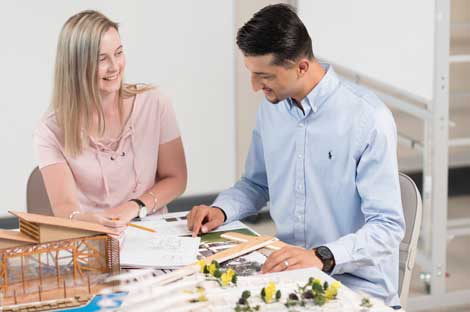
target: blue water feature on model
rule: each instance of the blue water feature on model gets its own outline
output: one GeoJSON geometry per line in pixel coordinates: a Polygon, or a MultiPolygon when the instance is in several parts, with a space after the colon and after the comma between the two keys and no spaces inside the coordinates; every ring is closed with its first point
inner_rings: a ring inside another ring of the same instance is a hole
{"type": "Polygon", "coordinates": [[[87,305],[75,308],[60,310],[56,310],[59,312],[84,312],[105,311],[112,310],[118,308],[122,305],[124,299],[128,292],[117,292],[113,293],[104,295],[97,295],[93,297],[87,305]]]}

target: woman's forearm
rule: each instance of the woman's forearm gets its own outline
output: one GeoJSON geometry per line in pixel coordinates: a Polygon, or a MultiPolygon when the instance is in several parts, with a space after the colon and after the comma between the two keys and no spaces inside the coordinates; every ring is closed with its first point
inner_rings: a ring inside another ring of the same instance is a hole
{"type": "Polygon", "coordinates": [[[185,191],[186,187],[186,177],[170,176],[161,179],[151,188],[146,192],[139,197],[146,205],[149,214],[154,213],[172,201],[179,196],[185,191]]]}
{"type": "Polygon", "coordinates": [[[51,208],[54,216],[59,217],[65,218],[69,218],[75,211],[80,212],[79,207],[80,206],[75,203],[72,202],[68,203],[63,203],[55,205],[51,204],[51,208]]]}

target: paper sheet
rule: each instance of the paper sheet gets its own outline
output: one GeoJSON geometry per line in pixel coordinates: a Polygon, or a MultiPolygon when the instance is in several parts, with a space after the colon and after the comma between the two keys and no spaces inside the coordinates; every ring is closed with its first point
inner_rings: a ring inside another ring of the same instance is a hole
{"type": "MultiPolygon", "coordinates": [[[[142,221],[136,222],[132,222],[155,230],[156,230],[158,234],[164,235],[181,236],[191,236],[192,232],[187,229],[187,222],[186,218],[187,212],[177,212],[175,213],[170,213],[162,215],[152,215],[146,218],[142,221]]],[[[248,228],[246,225],[239,221],[235,221],[228,224],[223,225],[213,230],[212,232],[227,231],[238,229],[248,228]]],[[[130,227],[126,231],[126,235],[129,233],[137,233],[142,231],[142,230],[130,227]]]]}
{"type": "MultiPolygon", "coordinates": [[[[120,261],[122,267],[148,268],[172,269],[193,263],[197,260],[197,256],[201,241],[200,237],[192,238],[191,233],[187,228],[186,212],[179,212],[160,215],[153,215],[148,217],[141,221],[132,223],[156,230],[155,234],[144,230],[132,227],[128,227],[125,232],[121,245],[121,257],[120,261]]],[[[228,231],[249,228],[241,222],[236,221],[216,228],[213,232],[228,231]]]]}
{"type": "Polygon", "coordinates": [[[155,233],[151,233],[140,230],[139,234],[135,232],[125,237],[121,251],[120,260],[122,267],[131,267],[146,268],[148,267],[165,269],[176,268],[194,263],[197,259],[197,253],[200,242],[200,238],[168,236],[155,233]]]}

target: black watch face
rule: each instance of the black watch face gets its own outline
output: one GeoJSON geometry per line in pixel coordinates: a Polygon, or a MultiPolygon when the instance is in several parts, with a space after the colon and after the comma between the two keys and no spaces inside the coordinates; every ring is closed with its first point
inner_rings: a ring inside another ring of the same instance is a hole
{"type": "Polygon", "coordinates": [[[328,248],[321,246],[317,248],[317,252],[320,259],[325,260],[331,260],[333,258],[331,252],[328,248]]]}

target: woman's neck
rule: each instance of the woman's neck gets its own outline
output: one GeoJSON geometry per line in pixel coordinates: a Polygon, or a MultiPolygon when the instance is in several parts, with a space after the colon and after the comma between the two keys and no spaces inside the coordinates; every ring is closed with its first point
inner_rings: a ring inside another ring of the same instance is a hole
{"type": "Polygon", "coordinates": [[[113,92],[111,93],[103,94],[102,92],[101,97],[101,105],[105,116],[112,116],[116,114],[119,114],[119,93],[117,92],[113,92]]]}

